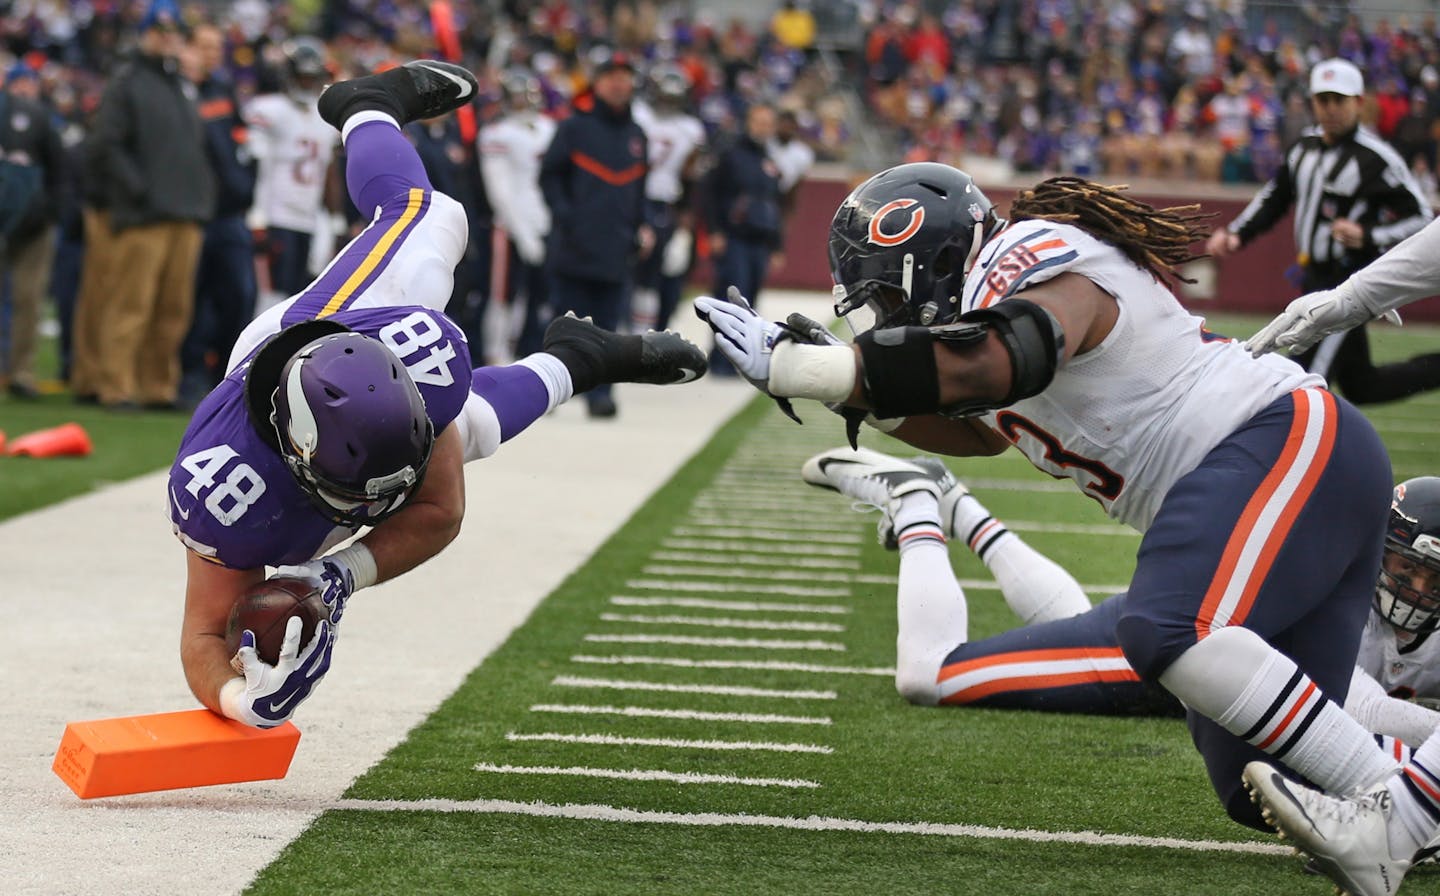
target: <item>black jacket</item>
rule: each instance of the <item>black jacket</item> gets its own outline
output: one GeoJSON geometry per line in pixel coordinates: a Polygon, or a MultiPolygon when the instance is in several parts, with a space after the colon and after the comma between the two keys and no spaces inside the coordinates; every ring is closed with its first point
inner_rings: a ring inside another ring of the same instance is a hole
{"type": "Polygon", "coordinates": [[[129,227],[166,221],[207,222],[214,214],[216,189],[205,147],[205,138],[195,102],[190,98],[172,64],[156,57],[140,55],[119,70],[102,96],[91,138],[107,195],[112,227],[118,231],[129,227]]]}
{"type": "Polygon", "coordinates": [[[62,191],[66,168],[63,148],[56,119],[49,108],[39,103],[0,92],[0,152],[12,164],[39,168],[39,185],[26,205],[26,209],[9,235],[11,244],[22,243],[34,237],[56,221],[56,202],[62,191]]]}
{"type": "Polygon", "coordinates": [[[726,150],[721,153],[708,176],[704,205],[709,228],[730,238],[765,244],[777,250],[782,244],[780,170],[769,157],[766,148],[743,134],[726,150]]]}
{"type": "Polygon", "coordinates": [[[638,228],[643,221],[645,182],[648,170],[646,135],[626,110],[618,111],[597,100],[560,123],[542,162],[540,183],[552,220],[547,259],[555,271],[565,276],[616,283],[629,279],[638,228]]]}

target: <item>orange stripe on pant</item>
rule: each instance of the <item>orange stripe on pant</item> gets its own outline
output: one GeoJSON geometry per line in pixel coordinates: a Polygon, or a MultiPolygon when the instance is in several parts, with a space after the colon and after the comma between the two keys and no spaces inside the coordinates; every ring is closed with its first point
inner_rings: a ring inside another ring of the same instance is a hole
{"type": "Polygon", "coordinates": [[[937,677],[937,684],[972,671],[989,667],[1027,663],[1057,662],[1092,659],[1108,659],[1123,658],[1123,650],[1118,647],[1078,647],[1017,651],[985,656],[944,666],[937,677]]]}
{"type": "Polygon", "coordinates": [[[1197,637],[1203,639],[1213,630],[1224,600],[1239,577],[1240,597],[1222,625],[1239,624],[1246,618],[1275,558],[1329,461],[1336,434],[1336,411],[1333,394],[1321,389],[1304,389],[1291,393],[1296,407],[1290,431],[1280,457],[1247,504],[1228,540],[1215,575],[1208,589],[1195,622],[1197,637]],[[1283,484],[1297,464],[1305,464],[1300,481],[1288,495],[1273,525],[1265,532],[1258,531],[1258,525],[1267,508],[1280,492],[1283,484]],[[1263,538],[1258,555],[1249,570],[1239,568],[1245,551],[1255,538],[1263,538]],[[1320,431],[1307,450],[1307,432],[1318,414],[1320,431]]]}
{"type": "Polygon", "coordinates": [[[997,693],[1020,690],[1034,690],[1104,682],[1136,682],[1140,680],[1138,674],[1129,668],[1112,670],[1089,670],[1069,673],[1026,675],[993,680],[957,692],[941,699],[941,704],[972,703],[997,693]]]}

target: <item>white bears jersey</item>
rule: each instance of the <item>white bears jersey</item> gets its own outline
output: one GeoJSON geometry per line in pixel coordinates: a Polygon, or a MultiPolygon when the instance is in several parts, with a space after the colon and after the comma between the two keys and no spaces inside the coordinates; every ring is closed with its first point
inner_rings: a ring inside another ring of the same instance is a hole
{"type": "Polygon", "coordinates": [[[481,129],[478,138],[480,164],[487,193],[497,224],[519,242],[529,240],[539,246],[550,229],[550,214],[539,185],[541,159],[552,140],[556,129],[555,121],[537,112],[510,113],[481,129]]]}
{"type": "Polygon", "coordinates": [[[1192,470],[1217,443],[1276,399],[1298,388],[1324,385],[1323,379],[1274,354],[1255,359],[1238,343],[1207,332],[1201,318],[1191,315],[1165,286],[1114,247],[1073,226],[1039,219],[1012,223],[983,246],[961,293],[962,312],[987,307],[1065,272],[1081,274],[1117,299],[1119,320],[1100,346],[1063,363],[1043,393],[985,415],[982,420],[1018,447],[1040,469],[1058,478],[1070,478],[1112,517],[1143,532],[1152,521],[1165,495],[1179,478],[1192,470]]]}
{"type": "Polygon", "coordinates": [[[642,102],[637,101],[632,104],[632,116],[646,134],[649,150],[649,172],[646,183],[646,199],[672,204],[679,202],[682,196],[685,165],[693,154],[706,143],[706,134],[703,124],[696,117],[683,113],[662,113],[642,102]]]}
{"type": "Polygon", "coordinates": [[[1403,699],[1415,697],[1440,698],[1440,636],[1432,635],[1411,651],[1401,653],[1402,643],[1397,636],[1397,630],[1372,609],[1365,627],[1356,664],[1378,682],[1389,695],[1403,699]]]}
{"type": "Polygon", "coordinates": [[[802,139],[797,138],[783,144],[774,139],[767,145],[767,152],[780,171],[780,188],[782,193],[788,193],[804,176],[814,164],[815,156],[813,149],[802,139]]]}
{"type": "Polygon", "coordinates": [[[327,172],[339,141],[339,133],[321,119],[314,103],[302,104],[284,94],[267,94],[254,98],[245,108],[243,114],[249,128],[249,147],[259,163],[254,205],[264,225],[309,233],[315,232],[322,208],[327,172]]]}

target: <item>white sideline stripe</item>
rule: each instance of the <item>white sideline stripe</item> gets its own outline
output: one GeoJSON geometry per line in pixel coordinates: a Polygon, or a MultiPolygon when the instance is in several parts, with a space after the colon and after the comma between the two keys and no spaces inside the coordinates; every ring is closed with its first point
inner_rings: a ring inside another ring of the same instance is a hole
{"type": "Polygon", "coordinates": [[[651,554],[652,559],[661,561],[719,565],[729,567],[733,565],[758,566],[773,567],[778,566],[833,570],[854,570],[859,568],[859,561],[811,557],[794,557],[784,558],[768,557],[756,554],[726,554],[722,555],[660,550],[651,554]]]}
{"type": "Polygon", "coordinates": [[[578,735],[555,733],[521,734],[507,731],[506,740],[514,742],[531,742],[536,741],[596,745],[631,746],[645,746],[728,751],[756,751],[828,754],[835,752],[832,747],[817,744],[680,739],[625,737],[600,734],[582,734],[578,735]]]}
{"type": "Polygon", "coordinates": [[[843,652],[847,649],[842,643],[818,640],[750,639],[722,637],[704,637],[677,635],[619,634],[586,634],[582,640],[593,643],[670,644],[674,645],[779,650],[799,650],[843,652]]]}
{"type": "Polygon", "coordinates": [[[738,669],[768,671],[790,671],[823,674],[847,674],[892,677],[896,674],[895,668],[831,666],[782,661],[738,660],[694,660],[682,658],[625,655],[604,657],[584,655],[572,655],[569,660],[578,663],[608,665],[654,665],[706,669],[738,669]]]}
{"type": "MultiPolygon", "coordinates": [[[[1128,590],[1129,583],[1118,584],[1081,584],[1081,589],[1087,594],[1108,597],[1128,590]]],[[[956,580],[962,589],[978,591],[998,591],[1002,590],[998,583],[992,580],[961,578],[956,580]]],[[[898,585],[898,576],[877,574],[856,574],[849,577],[850,581],[862,584],[879,584],[898,585]]]]}
{"type": "Polygon", "coordinates": [[[610,603],[620,606],[674,606],[678,607],[746,611],[774,611],[841,615],[851,613],[850,607],[831,605],[719,600],[702,598],[672,597],[634,597],[621,595],[610,597],[610,603]]]}
{"type": "Polygon", "coordinates": [[[665,709],[629,706],[619,707],[602,705],[564,704],[535,704],[529,708],[531,712],[545,712],[549,713],[615,715],[626,717],[664,718],[690,720],[739,722],[750,724],[788,724],[831,725],[833,720],[825,716],[803,716],[665,709]]]}
{"type": "Polygon", "coordinates": [[[842,533],[853,534],[855,527],[852,520],[830,521],[816,518],[813,514],[808,517],[798,515],[784,518],[771,514],[744,513],[740,514],[691,514],[683,521],[689,525],[711,528],[731,528],[758,525],[765,529],[783,525],[788,530],[799,534],[816,533],[818,537],[827,537],[831,533],[842,533]]]}
{"type": "Polygon", "coordinates": [[[809,831],[836,831],[897,834],[1118,847],[1142,847],[1197,851],[1290,856],[1291,848],[1276,843],[1193,840],[1084,831],[1058,832],[931,822],[878,822],[821,816],[797,817],[716,813],[676,813],[592,804],[556,804],[499,800],[463,800],[429,799],[405,801],[342,799],[331,804],[332,809],[348,811],[420,811],[517,815],[589,821],[676,825],[702,827],[757,827],[809,831]]]}
{"type": "Polygon", "coordinates": [[[764,554],[815,556],[854,558],[859,548],[813,544],[758,543],[739,541],[666,537],[660,543],[665,548],[706,550],[715,553],[733,552],[747,555],[764,554]]]}
{"type": "Polygon", "coordinates": [[[626,582],[627,587],[646,590],[663,590],[696,591],[730,593],[735,592],[773,594],[812,597],[849,597],[851,593],[849,588],[819,587],[809,587],[793,585],[769,585],[739,584],[731,585],[723,583],[698,581],[631,579],[626,582]]]}
{"type": "Polygon", "coordinates": [[[774,569],[758,570],[723,568],[710,568],[695,566],[679,566],[647,565],[641,570],[645,575],[674,576],[715,576],[729,578],[787,581],[846,582],[853,580],[853,574],[848,572],[836,572],[774,569]]]}
{"type": "Polygon", "coordinates": [[[629,614],[601,613],[600,620],[607,622],[623,622],[647,625],[685,625],[770,631],[798,631],[840,633],[845,631],[845,626],[834,623],[811,622],[798,620],[766,622],[720,617],[697,617],[676,615],[656,616],[629,614]]]}
{"type": "Polygon", "coordinates": [[[552,680],[552,686],[559,686],[600,689],[651,691],[675,693],[699,693],[716,695],[819,700],[834,700],[839,695],[834,691],[798,690],[786,690],[733,686],[693,685],[640,681],[603,679],[561,675],[552,680]]]}
{"type": "Polygon", "coordinates": [[[625,780],[648,781],[661,781],[684,784],[728,784],[763,787],[783,787],[813,789],[822,786],[817,782],[801,779],[747,778],[725,775],[634,769],[628,770],[581,767],[554,767],[497,765],[482,762],[473,766],[476,771],[509,774],[572,776],[625,780]]]}
{"type": "MultiPolygon", "coordinates": [[[[803,537],[803,533],[793,530],[762,529],[745,527],[715,527],[692,525],[680,525],[673,528],[672,532],[677,536],[730,538],[760,541],[776,541],[784,543],[809,544],[816,539],[803,537]]],[[[837,532],[826,534],[826,541],[842,544],[861,544],[865,539],[860,535],[850,535],[837,532]]]]}

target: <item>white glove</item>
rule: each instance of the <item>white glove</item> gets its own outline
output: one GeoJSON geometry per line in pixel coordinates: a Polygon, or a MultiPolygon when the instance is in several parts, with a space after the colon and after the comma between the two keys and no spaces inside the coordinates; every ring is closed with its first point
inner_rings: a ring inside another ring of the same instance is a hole
{"type": "Polygon", "coordinates": [[[299,645],[303,622],[297,615],[289,620],[276,664],[272,666],[257,657],[253,632],[242,632],[241,645],[232,663],[244,677],[231,680],[222,689],[219,701],[224,714],[252,727],[269,728],[283,724],[313,691],[328,670],[336,638],[336,627],[326,620],[321,620],[309,644],[300,652],[299,645]]]}
{"type": "MultiPolygon", "coordinates": [[[[1277,349],[1292,354],[1301,353],[1327,335],[1348,330],[1365,323],[1375,317],[1374,313],[1354,298],[1352,293],[1341,288],[1314,292],[1293,300],[1282,313],[1244,343],[1244,347],[1256,358],[1277,349]]],[[[1390,311],[1382,316],[1397,324],[1401,321],[1397,313],[1390,311]]]]}
{"type": "Polygon", "coordinates": [[[774,347],[785,334],[784,327],[759,316],[734,286],[728,289],[725,301],[706,296],[698,297],[694,303],[697,315],[708,324],[715,333],[716,344],[740,373],[758,389],[767,393],[771,359],[774,347]]]}

